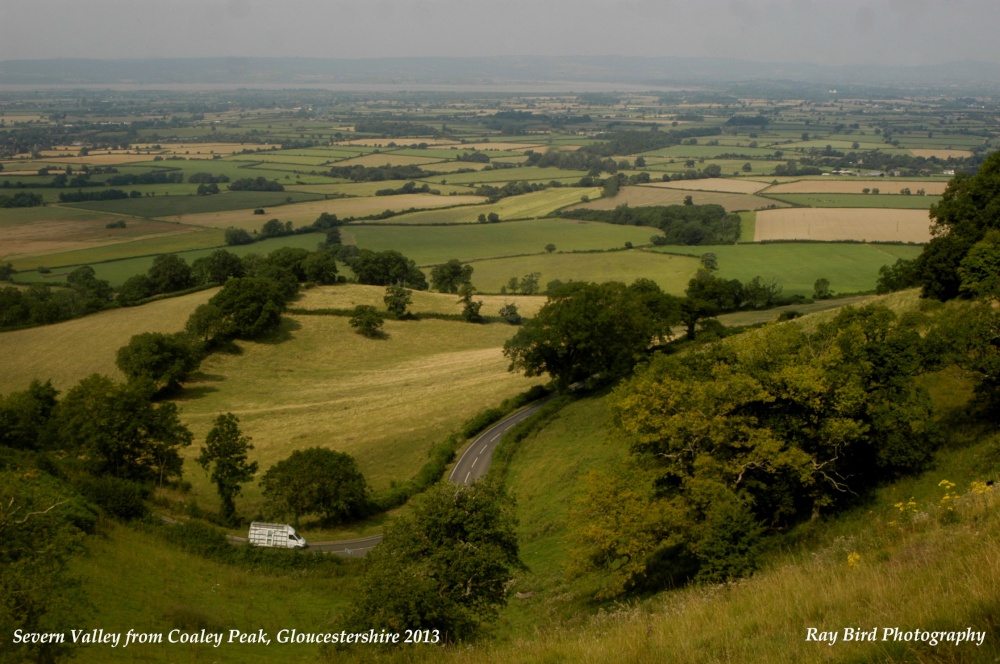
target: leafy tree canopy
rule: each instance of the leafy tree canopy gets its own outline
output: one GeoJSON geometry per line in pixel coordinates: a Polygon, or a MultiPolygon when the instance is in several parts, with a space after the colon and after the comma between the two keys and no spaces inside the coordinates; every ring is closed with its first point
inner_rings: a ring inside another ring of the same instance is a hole
{"type": "Polygon", "coordinates": [[[368,486],[353,458],[348,454],[323,448],[311,448],[295,451],[287,458],[275,464],[264,475],[261,481],[264,497],[271,512],[282,516],[292,514],[297,525],[301,516],[309,514],[320,514],[328,522],[341,522],[356,518],[364,512],[368,503],[368,486]]]}
{"type": "Polygon", "coordinates": [[[515,530],[516,522],[513,499],[508,496],[499,482],[489,479],[470,485],[456,485],[442,481],[414,500],[412,512],[387,525],[382,543],[367,555],[353,621],[356,625],[392,631],[402,629],[436,629],[445,643],[470,638],[486,623],[495,618],[506,601],[506,587],[513,577],[513,571],[521,567],[515,530]]]}

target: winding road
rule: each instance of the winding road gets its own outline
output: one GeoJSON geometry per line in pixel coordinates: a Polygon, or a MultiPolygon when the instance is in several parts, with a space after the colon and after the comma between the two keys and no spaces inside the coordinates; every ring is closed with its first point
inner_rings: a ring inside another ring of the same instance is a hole
{"type": "MultiPolygon", "coordinates": [[[[490,427],[474,439],[462,454],[449,476],[449,481],[459,484],[470,484],[482,478],[488,470],[491,463],[494,450],[504,434],[511,428],[529,417],[539,410],[549,399],[545,398],[506,417],[490,427]]],[[[316,553],[326,553],[353,558],[361,558],[382,540],[382,534],[353,539],[323,542],[311,542],[307,550],[316,553]]],[[[232,536],[226,537],[230,543],[239,545],[247,542],[247,538],[232,536]]]]}

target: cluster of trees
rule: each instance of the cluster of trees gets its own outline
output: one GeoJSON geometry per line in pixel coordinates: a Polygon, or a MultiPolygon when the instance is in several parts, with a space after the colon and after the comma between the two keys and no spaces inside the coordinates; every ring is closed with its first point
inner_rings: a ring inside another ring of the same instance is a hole
{"type": "Polygon", "coordinates": [[[141,198],[141,192],[135,190],[129,193],[119,189],[105,189],[107,190],[83,192],[85,191],[69,192],[61,192],[59,195],[60,202],[79,202],[94,201],[117,200],[131,198],[141,198]]]}
{"type": "Polygon", "coordinates": [[[499,482],[488,479],[468,485],[440,482],[413,500],[412,510],[386,526],[382,543],[365,557],[360,582],[360,590],[350,622],[353,629],[397,631],[405,629],[430,630],[444,644],[474,637],[488,621],[494,619],[506,602],[507,588],[517,570],[523,569],[516,534],[515,503],[499,482]]]}
{"type": "Polygon", "coordinates": [[[113,305],[114,291],[106,280],[97,279],[93,268],[85,266],[76,269],[67,276],[67,286],[55,287],[44,284],[32,284],[23,290],[10,286],[0,289],[0,327],[11,327],[48,324],[89,314],[113,305]]]}
{"type": "Polygon", "coordinates": [[[205,172],[198,172],[189,176],[188,181],[189,183],[200,184],[217,184],[230,182],[230,178],[226,175],[216,175],[205,172]]]}
{"type": "MultiPolygon", "coordinates": [[[[537,272],[531,272],[520,278],[516,277],[511,277],[506,284],[501,287],[501,294],[514,294],[533,295],[539,293],[540,289],[540,281],[541,273],[537,272]]],[[[548,292],[554,291],[553,284],[549,284],[548,292]]],[[[561,282],[556,282],[556,286],[561,285],[561,282]]]]}
{"type": "Polygon", "coordinates": [[[356,255],[347,259],[346,262],[355,274],[358,282],[362,284],[386,286],[393,284],[399,284],[418,290],[426,290],[428,286],[426,278],[422,271],[417,268],[414,261],[403,256],[399,251],[391,250],[377,252],[366,249],[360,249],[356,255]]]}
{"type": "Polygon", "coordinates": [[[718,127],[692,128],[686,129],[674,129],[663,132],[654,127],[647,131],[640,131],[632,129],[622,130],[617,130],[601,136],[605,140],[581,148],[580,152],[589,153],[606,157],[617,155],[631,155],[681,144],[682,140],[697,137],[720,135],[721,131],[718,127]]]}
{"type": "Polygon", "coordinates": [[[0,195],[0,208],[7,208],[30,207],[40,206],[44,203],[41,195],[28,192],[18,192],[11,196],[5,195],[0,195]]]}
{"type": "Polygon", "coordinates": [[[945,300],[961,297],[973,298],[997,293],[997,276],[1000,265],[1000,153],[995,152],[984,160],[977,174],[973,176],[958,174],[949,184],[940,201],[931,207],[932,231],[934,237],[917,259],[914,269],[925,296],[945,300]]]}
{"type": "Polygon", "coordinates": [[[803,164],[801,161],[790,160],[783,164],[779,164],[774,167],[774,175],[779,176],[795,176],[818,175],[822,175],[823,172],[821,168],[815,166],[803,164]]]}
{"type": "Polygon", "coordinates": [[[718,204],[633,207],[623,204],[612,210],[577,209],[570,212],[563,212],[560,216],[618,224],[658,227],[664,234],[651,237],[651,243],[659,245],[707,245],[732,244],[738,240],[741,228],[739,215],[727,212],[718,204]]]}
{"type": "Polygon", "coordinates": [[[436,195],[440,195],[440,190],[432,189],[427,183],[417,186],[413,180],[407,182],[401,187],[393,189],[391,188],[377,190],[375,196],[382,196],[398,195],[416,193],[430,193],[436,195]]]}
{"type": "Polygon", "coordinates": [[[547,301],[537,315],[525,322],[514,336],[505,343],[503,352],[511,361],[509,370],[523,370],[528,377],[548,373],[563,389],[576,382],[594,378],[609,380],[626,375],[656,341],[670,337],[670,325],[678,320],[679,304],[676,298],[664,293],[654,281],[641,279],[628,286],[618,282],[603,283],[569,282],[549,292],[547,301]]]}
{"type": "Polygon", "coordinates": [[[487,198],[489,203],[494,203],[505,197],[514,196],[546,189],[548,185],[538,182],[516,181],[510,181],[499,187],[487,184],[481,185],[473,192],[478,196],[483,196],[487,198]]]}
{"type": "Polygon", "coordinates": [[[527,158],[525,166],[552,167],[571,170],[583,170],[595,175],[601,172],[616,173],[618,169],[616,162],[609,157],[588,152],[552,150],[541,153],[530,150],[524,153],[527,158]]]}
{"type": "Polygon", "coordinates": [[[415,165],[403,165],[397,166],[389,165],[373,167],[358,165],[351,166],[332,166],[328,172],[331,177],[349,179],[355,182],[377,182],[389,180],[415,180],[434,175],[425,171],[415,165]]]}
{"type": "Polygon", "coordinates": [[[214,266],[221,262],[234,265],[240,260],[236,257],[223,251],[220,255],[219,250],[202,260],[197,279],[193,269],[183,258],[174,254],[164,254],[157,256],[146,273],[132,276],[123,283],[118,292],[118,301],[124,305],[131,305],[158,294],[165,294],[185,290],[197,285],[214,285],[212,281],[202,282],[201,279],[207,279],[209,270],[205,270],[208,265],[214,266]]]}
{"type": "Polygon", "coordinates": [[[284,191],[284,186],[276,181],[269,180],[261,176],[256,178],[241,178],[229,183],[227,188],[232,191],[266,191],[277,192],[284,191]]]}
{"type": "Polygon", "coordinates": [[[754,555],[763,533],[848,506],[879,482],[924,467],[938,441],[929,398],[914,380],[925,366],[920,335],[883,306],[845,309],[810,333],[795,325],[772,326],[712,346],[697,353],[656,357],[645,370],[615,390],[611,402],[617,427],[633,454],[632,483],[612,474],[593,479],[576,518],[574,546],[580,571],[600,570],[609,574],[605,594],[612,595],[648,584],[675,584],[691,578],[718,583],[753,571],[754,555]],[[620,505],[615,511],[602,510],[609,502],[620,505]]]}
{"type": "Polygon", "coordinates": [[[470,153],[464,152],[457,157],[457,161],[475,163],[490,163],[490,157],[484,152],[474,151],[470,153]]]}

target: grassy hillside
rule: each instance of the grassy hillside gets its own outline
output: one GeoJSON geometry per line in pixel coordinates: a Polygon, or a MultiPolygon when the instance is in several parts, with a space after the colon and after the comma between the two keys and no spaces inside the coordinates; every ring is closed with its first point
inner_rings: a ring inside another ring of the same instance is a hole
{"type": "Polygon", "coordinates": [[[0,394],[23,389],[34,379],[44,380],[51,379],[57,389],[64,391],[91,373],[102,373],[119,380],[124,378],[115,365],[116,350],[126,344],[133,335],[145,332],[160,332],[169,333],[182,330],[189,315],[196,307],[210,299],[218,289],[210,289],[191,294],[157,301],[140,307],[115,309],[55,324],[0,333],[0,348],[3,354],[4,368],[0,375],[0,394]]]}

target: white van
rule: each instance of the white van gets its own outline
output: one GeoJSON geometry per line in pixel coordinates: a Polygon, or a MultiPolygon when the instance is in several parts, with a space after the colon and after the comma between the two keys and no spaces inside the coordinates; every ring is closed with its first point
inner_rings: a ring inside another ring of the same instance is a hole
{"type": "Polygon", "coordinates": [[[248,541],[255,546],[286,548],[304,548],[308,545],[305,539],[298,535],[292,527],[286,524],[280,524],[261,522],[251,522],[248,541]]]}

